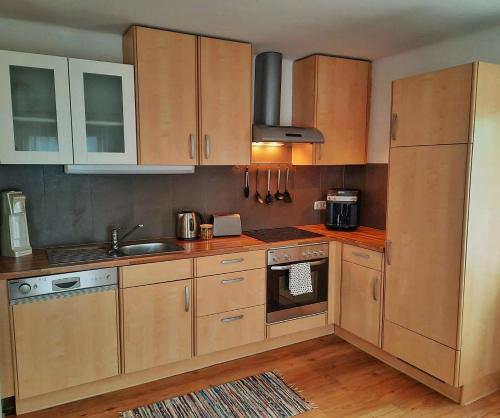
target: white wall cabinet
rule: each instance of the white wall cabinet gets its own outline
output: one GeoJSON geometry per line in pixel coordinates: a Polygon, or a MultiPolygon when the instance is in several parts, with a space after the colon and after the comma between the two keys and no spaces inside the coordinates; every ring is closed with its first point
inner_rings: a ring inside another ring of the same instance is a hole
{"type": "Polygon", "coordinates": [[[135,123],[134,66],[122,64],[73,59],[9,51],[0,51],[0,127],[2,134],[0,138],[0,164],[137,164],[137,159],[135,123]]]}
{"type": "Polygon", "coordinates": [[[134,67],[131,65],[75,59],[69,58],[69,71],[71,98],[71,114],[73,133],[73,140],[74,160],[75,164],[137,164],[134,86],[134,67]]]}
{"type": "Polygon", "coordinates": [[[71,121],[67,58],[40,55],[7,51],[0,51],[0,164],[73,164],[73,159],[71,121]]]}

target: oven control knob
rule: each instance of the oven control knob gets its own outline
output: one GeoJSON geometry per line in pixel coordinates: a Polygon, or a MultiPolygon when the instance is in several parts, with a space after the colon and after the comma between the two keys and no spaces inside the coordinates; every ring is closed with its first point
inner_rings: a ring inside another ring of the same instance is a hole
{"type": "Polygon", "coordinates": [[[28,294],[31,290],[31,286],[27,283],[22,283],[18,288],[19,292],[23,294],[28,294]]]}

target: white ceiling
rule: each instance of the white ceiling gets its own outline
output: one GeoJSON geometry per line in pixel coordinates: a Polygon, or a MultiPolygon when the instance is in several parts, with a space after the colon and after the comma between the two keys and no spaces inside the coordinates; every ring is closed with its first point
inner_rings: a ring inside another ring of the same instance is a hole
{"type": "Polygon", "coordinates": [[[27,20],[77,28],[112,33],[122,33],[132,23],[234,39],[252,41],[256,51],[275,50],[283,52],[286,57],[295,58],[316,52],[374,59],[500,24],[500,1],[495,0],[153,0],[0,0],[0,17],[27,20]]]}

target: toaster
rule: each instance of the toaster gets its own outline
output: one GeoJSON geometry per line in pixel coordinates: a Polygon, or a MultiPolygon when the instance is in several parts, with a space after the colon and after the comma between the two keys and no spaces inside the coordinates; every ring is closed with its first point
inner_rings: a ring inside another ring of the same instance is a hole
{"type": "Polygon", "coordinates": [[[240,214],[215,214],[212,221],[213,225],[213,236],[234,236],[241,235],[242,233],[241,219],[240,214]]]}

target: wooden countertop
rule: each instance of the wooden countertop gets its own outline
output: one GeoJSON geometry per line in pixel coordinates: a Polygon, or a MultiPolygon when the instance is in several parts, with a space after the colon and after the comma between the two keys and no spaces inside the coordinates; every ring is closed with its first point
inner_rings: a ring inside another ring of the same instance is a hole
{"type": "Polygon", "coordinates": [[[306,225],[299,228],[324,235],[324,238],[314,238],[274,243],[267,243],[244,235],[237,237],[225,237],[217,238],[207,241],[174,241],[185,250],[175,252],[152,255],[127,257],[75,264],[59,265],[49,265],[46,252],[42,249],[33,250],[33,254],[17,258],[5,257],[0,257],[0,280],[4,280],[77,271],[90,269],[123,266],[206,256],[261,249],[265,250],[276,245],[290,245],[301,243],[335,240],[373,250],[383,252],[385,247],[385,231],[367,227],[359,227],[356,231],[348,232],[330,231],[322,225],[306,225]]]}

